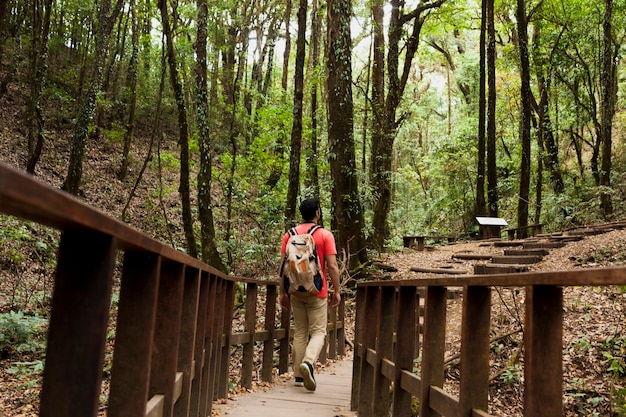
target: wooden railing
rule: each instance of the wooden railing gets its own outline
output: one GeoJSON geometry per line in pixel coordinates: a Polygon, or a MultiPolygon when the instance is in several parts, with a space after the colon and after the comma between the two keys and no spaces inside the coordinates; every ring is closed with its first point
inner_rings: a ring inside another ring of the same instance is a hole
{"type": "Polygon", "coordinates": [[[353,375],[352,408],[358,411],[359,417],[410,416],[413,398],[418,400],[420,417],[441,416],[454,417],[461,416],[488,417],[488,409],[491,295],[493,287],[520,287],[525,293],[524,348],[524,415],[528,417],[553,417],[563,415],[563,371],[562,367],[563,309],[563,286],[590,286],[626,285],[626,267],[549,272],[418,279],[361,283],[357,289],[356,344],[353,375]],[[463,295],[460,358],[460,380],[458,398],[444,391],[444,363],[446,324],[446,304],[448,288],[462,287],[463,295]],[[418,315],[421,291],[424,298],[424,318],[421,330],[418,315]],[[421,356],[421,372],[414,371],[414,360],[421,356]],[[420,347],[420,329],[423,335],[420,347]]]}
{"type": "MultiPolygon", "coordinates": [[[[111,301],[118,255],[122,253],[120,289],[107,416],[206,416],[211,414],[212,400],[227,396],[233,346],[242,346],[240,382],[243,387],[251,388],[256,370],[261,380],[271,381],[274,367],[281,373],[287,371],[289,358],[289,311],[276,311],[278,282],[244,279],[227,276],[207,265],[151,238],[127,225],[91,208],[74,198],[6,165],[0,164],[0,213],[15,216],[61,230],[41,395],[40,415],[54,417],[98,415],[111,301]],[[243,332],[232,330],[236,290],[244,293],[245,321],[243,332]],[[264,321],[256,317],[260,292],[265,294],[264,321]],[[263,330],[257,328],[257,322],[264,322],[263,330]]],[[[345,337],[343,327],[344,303],[337,309],[330,309],[330,339],[322,359],[343,355],[345,337]]]]}

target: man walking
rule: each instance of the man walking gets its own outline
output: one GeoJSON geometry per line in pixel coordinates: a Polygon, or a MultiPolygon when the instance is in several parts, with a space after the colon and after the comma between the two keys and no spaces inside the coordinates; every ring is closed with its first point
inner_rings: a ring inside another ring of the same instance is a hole
{"type": "MultiPolygon", "coordinates": [[[[322,281],[322,287],[316,295],[295,295],[291,298],[285,285],[285,277],[279,277],[281,292],[280,301],[282,308],[292,308],[295,328],[293,347],[293,364],[296,386],[303,386],[308,390],[313,391],[317,388],[314,376],[314,367],[324,345],[327,325],[328,283],[327,277],[330,277],[333,289],[332,298],[332,304],[335,308],[341,301],[339,278],[339,270],[336,257],[337,251],[334,237],[331,232],[320,227],[312,231],[321,271],[322,281]]],[[[297,234],[305,234],[320,221],[321,213],[319,199],[304,199],[300,205],[300,212],[304,222],[294,228],[297,234]]],[[[287,243],[291,237],[290,233],[286,233],[283,238],[281,248],[281,266],[285,258],[287,243]]]]}

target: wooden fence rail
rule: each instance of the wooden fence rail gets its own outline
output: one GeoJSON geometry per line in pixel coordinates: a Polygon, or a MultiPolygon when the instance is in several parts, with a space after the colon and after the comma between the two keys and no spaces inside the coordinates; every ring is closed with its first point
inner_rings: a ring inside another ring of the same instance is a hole
{"type": "Polygon", "coordinates": [[[357,289],[356,345],[353,373],[352,408],[358,411],[359,417],[377,416],[410,417],[413,398],[417,398],[421,417],[441,416],[454,417],[462,416],[488,417],[488,408],[491,292],[493,287],[520,287],[525,293],[524,348],[524,415],[528,417],[553,417],[563,415],[562,355],[563,321],[563,286],[593,286],[626,285],[626,267],[567,271],[402,280],[361,283],[357,289]],[[444,365],[447,291],[454,287],[462,287],[463,293],[461,336],[459,397],[454,396],[444,391],[444,365]],[[424,316],[421,347],[418,311],[420,290],[424,298],[424,316]],[[414,360],[421,355],[421,373],[414,372],[414,360]]]}
{"type": "MultiPolygon", "coordinates": [[[[40,415],[48,417],[96,416],[99,411],[109,314],[118,254],[123,254],[116,332],[107,414],[111,417],[207,416],[211,414],[212,400],[227,396],[232,346],[242,346],[241,385],[250,388],[256,370],[263,381],[271,381],[274,367],[281,373],[287,371],[289,358],[289,311],[276,311],[278,282],[231,277],[148,236],[13,168],[0,163],[0,213],[15,216],[61,230],[41,395],[40,415]],[[236,291],[244,293],[245,324],[242,332],[233,330],[233,315],[236,291]],[[260,292],[265,294],[264,320],[256,316],[260,292]],[[256,322],[264,322],[264,329],[258,329],[256,322]]],[[[330,341],[321,359],[343,355],[345,337],[343,328],[344,304],[337,309],[330,309],[330,341]]]]}

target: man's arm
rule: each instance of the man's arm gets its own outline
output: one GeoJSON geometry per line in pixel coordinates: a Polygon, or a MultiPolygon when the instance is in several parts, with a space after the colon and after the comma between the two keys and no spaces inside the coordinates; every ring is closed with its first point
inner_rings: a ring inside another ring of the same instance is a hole
{"type": "Polygon", "coordinates": [[[339,277],[339,267],[338,267],[336,255],[325,255],[326,270],[327,274],[330,279],[333,288],[332,301],[332,306],[335,307],[339,305],[341,298],[341,293],[339,277]]]}

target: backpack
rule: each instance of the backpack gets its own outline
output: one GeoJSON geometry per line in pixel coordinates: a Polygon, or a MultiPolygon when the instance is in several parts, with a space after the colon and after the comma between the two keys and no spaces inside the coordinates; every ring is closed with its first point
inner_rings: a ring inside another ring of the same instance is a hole
{"type": "Polygon", "coordinates": [[[306,234],[298,234],[295,228],[291,228],[289,231],[290,236],[286,246],[285,256],[281,268],[281,275],[284,280],[287,293],[300,296],[303,295],[316,295],[322,288],[323,283],[320,264],[313,236],[314,232],[322,226],[317,225],[313,225],[306,234]]]}

